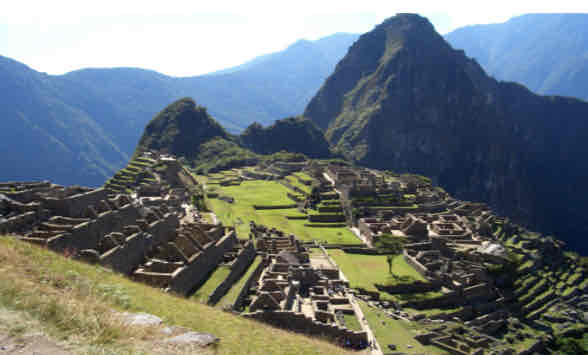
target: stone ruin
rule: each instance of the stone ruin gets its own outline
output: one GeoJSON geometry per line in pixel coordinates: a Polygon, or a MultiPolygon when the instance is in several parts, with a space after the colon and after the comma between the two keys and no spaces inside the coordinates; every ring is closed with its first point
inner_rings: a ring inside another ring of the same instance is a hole
{"type": "Polygon", "coordinates": [[[459,311],[439,314],[433,318],[449,320],[457,317],[463,321],[469,321],[481,334],[493,334],[505,324],[508,317],[505,305],[506,299],[502,296],[493,279],[488,273],[488,265],[502,265],[509,262],[504,253],[498,252],[504,249],[485,228],[493,221],[486,205],[451,201],[446,203],[447,208],[442,213],[407,213],[402,216],[387,218],[370,217],[359,219],[358,227],[364,235],[374,240],[385,234],[404,238],[408,243],[404,245],[403,258],[428,281],[392,287],[381,287],[386,291],[391,293],[422,292],[443,290],[443,295],[432,298],[405,302],[403,306],[420,309],[461,307],[459,311]]]}
{"type": "Polygon", "coordinates": [[[197,223],[179,223],[185,212],[181,205],[186,202],[189,195],[183,188],[170,189],[165,197],[152,197],[153,190],[149,189],[150,196],[132,196],[124,194],[111,194],[104,188],[92,189],[77,187],[64,187],[46,182],[35,183],[31,182],[19,183],[0,183],[3,192],[0,196],[0,234],[13,234],[25,241],[44,246],[54,251],[103,265],[137,280],[181,294],[186,295],[199,286],[219,263],[228,262],[240,255],[242,249],[253,250],[252,243],[239,242],[234,230],[222,226],[197,223]]]}
{"type": "Polygon", "coordinates": [[[340,271],[332,265],[314,265],[307,252],[293,235],[286,236],[280,231],[251,223],[251,230],[257,242],[258,251],[264,255],[266,265],[256,281],[254,294],[251,298],[243,316],[262,321],[278,327],[298,332],[327,337],[341,345],[361,349],[367,347],[367,332],[347,329],[344,324],[343,314],[356,315],[355,311],[347,291],[348,283],[340,278],[340,271]]]}

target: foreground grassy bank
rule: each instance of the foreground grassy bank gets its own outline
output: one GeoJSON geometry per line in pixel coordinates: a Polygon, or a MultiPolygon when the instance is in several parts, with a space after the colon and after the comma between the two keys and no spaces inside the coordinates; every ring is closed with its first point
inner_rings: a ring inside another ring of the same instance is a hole
{"type": "Polygon", "coordinates": [[[157,289],[131,281],[107,269],[73,261],[39,247],[7,237],[0,237],[0,306],[24,312],[40,322],[52,336],[103,349],[112,349],[103,353],[155,353],[154,348],[144,344],[154,336],[148,329],[131,329],[120,322],[112,311],[145,312],[160,316],[167,324],[183,326],[197,331],[210,333],[220,338],[217,348],[209,348],[202,353],[227,354],[343,354],[344,350],[326,342],[276,329],[257,322],[251,321],[190,300],[163,293],[157,289]]]}

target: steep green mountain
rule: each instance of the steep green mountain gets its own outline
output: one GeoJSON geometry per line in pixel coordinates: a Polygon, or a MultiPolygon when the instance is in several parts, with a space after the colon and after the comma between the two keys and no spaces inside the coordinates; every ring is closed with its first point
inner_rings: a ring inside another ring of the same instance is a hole
{"type": "Polygon", "coordinates": [[[271,155],[275,153],[287,152],[292,155],[301,154],[316,158],[326,158],[330,157],[329,145],[322,131],[312,122],[302,117],[288,118],[276,121],[273,125],[264,128],[261,124],[255,123],[248,127],[242,135],[236,136],[227,133],[221,125],[211,117],[203,106],[197,105],[192,98],[183,98],[169,105],[152,119],[147,125],[135,151],[135,157],[143,152],[151,150],[175,155],[183,158],[196,169],[204,171],[223,169],[247,165],[252,165],[264,159],[271,159],[271,155]]]}
{"type": "Polygon", "coordinates": [[[477,62],[465,56],[463,51],[455,50],[437,33],[427,19],[411,14],[401,14],[387,20],[372,31],[361,36],[306,108],[305,115],[325,130],[327,137],[337,150],[367,166],[398,171],[408,171],[432,177],[437,183],[459,198],[486,201],[502,214],[545,233],[554,233],[585,254],[588,250],[585,238],[588,219],[583,211],[588,200],[587,195],[580,192],[588,176],[588,168],[584,162],[588,147],[588,103],[570,98],[537,96],[519,84],[497,81],[487,76],[477,62]]]}
{"type": "Polygon", "coordinates": [[[299,41],[283,51],[266,55],[221,74],[182,78],[171,77],[152,71],[133,68],[85,69],[58,76],[49,75],[35,71],[20,63],[0,56],[0,111],[2,119],[0,164],[5,167],[0,173],[0,180],[48,179],[61,184],[100,185],[127,161],[132,154],[147,122],[168,103],[183,97],[195,97],[231,132],[239,132],[255,121],[271,124],[275,119],[300,114],[308,101],[357,37],[352,34],[337,34],[315,41],[299,41]]]}
{"type": "Polygon", "coordinates": [[[520,82],[533,91],[542,94],[552,94],[577,97],[588,101],[588,14],[529,14],[513,18],[504,23],[469,26],[457,29],[444,37],[454,48],[463,49],[469,57],[473,57],[491,75],[500,80],[504,80],[520,82]]]}
{"type": "Polygon", "coordinates": [[[160,152],[188,158],[193,158],[199,146],[203,143],[215,137],[228,138],[228,135],[222,127],[210,116],[204,107],[198,106],[191,98],[183,98],[171,104],[153,118],[147,125],[144,133],[140,140],[137,148],[137,152],[152,150],[156,150],[160,152]]]}
{"type": "Polygon", "coordinates": [[[285,151],[302,153],[312,158],[326,158],[330,156],[329,145],[324,136],[323,132],[311,121],[302,117],[292,117],[277,121],[273,124],[265,128],[258,123],[252,124],[244,131],[240,137],[243,146],[259,154],[272,154],[281,151],[285,151]]]}

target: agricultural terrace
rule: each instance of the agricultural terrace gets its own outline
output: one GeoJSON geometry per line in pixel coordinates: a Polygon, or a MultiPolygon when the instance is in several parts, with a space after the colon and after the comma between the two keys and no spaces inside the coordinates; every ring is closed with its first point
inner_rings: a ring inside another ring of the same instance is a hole
{"type": "Polygon", "coordinates": [[[304,226],[309,223],[307,219],[288,219],[287,217],[305,218],[305,215],[295,208],[257,210],[252,206],[257,205],[267,206],[288,205],[292,206],[295,202],[287,198],[288,188],[275,181],[244,181],[239,185],[223,186],[207,183],[207,192],[215,191],[221,197],[232,197],[235,201],[231,203],[217,198],[208,198],[207,203],[209,208],[214,211],[218,218],[223,224],[235,226],[239,237],[246,239],[249,234],[249,221],[279,229],[287,233],[295,234],[297,238],[303,241],[319,240],[330,244],[361,244],[360,240],[348,229],[338,224],[321,223],[319,227],[304,226]]]}

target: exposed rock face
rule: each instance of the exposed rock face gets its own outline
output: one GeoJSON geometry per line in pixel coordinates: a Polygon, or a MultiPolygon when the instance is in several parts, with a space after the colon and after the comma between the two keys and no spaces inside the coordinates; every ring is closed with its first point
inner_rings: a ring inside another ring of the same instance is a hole
{"type": "Polygon", "coordinates": [[[452,49],[434,29],[427,19],[411,14],[401,14],[387,20],[372,31],[361,36],[342,60],[307,107],[304,115],[326,130],[326,137],[336,149],[359,162],[371,167],[419,173],[429,176],[459,198],[488,202],[502,214],[547,233],[555,232],[572,246],[586,253],[588,248],[578,236],[585,233],[588,218],[580,212],[588,201],[586,195],[578,192],[588,177],[588,169],[584,163],[588,147],[588,104],[572,98],[537,96],[519,84],[497,81],[487,76],[475,61],[466,57],[462,51],[452,49]]]}
{"type": "Polygon", "coordinates": [[[201,144],[215,137],[227,138],[229,136],[222,127],[209,115],[204,107],[198,106],[191,98],[183,98],[171,104],[153,118],[147,126],[138,146],[137,151],[149,150],[156,150],[178,156],[192,158],[198,150],[201,144]]]}
{"type": "Polygon", "coordinates": [[[316,124],[309,120],[301,117],[293,117],[276,121],[275,123],[270,126],[264,128],[260,124],[254,123],[247,128],[240,137],[243,146],[259,154],[272,154],[283,150],[291,152],[302,153],[312,158],[325,158],[330,156],[329,144],[325,138],[323,132],[318,128],[316,124]]]}

